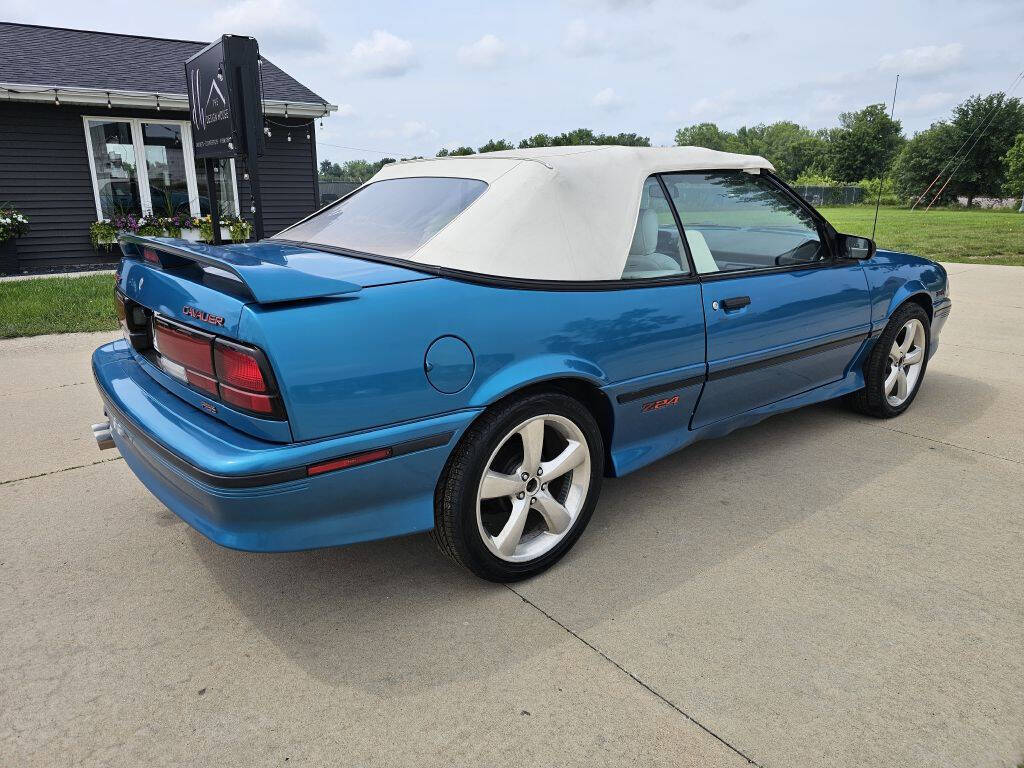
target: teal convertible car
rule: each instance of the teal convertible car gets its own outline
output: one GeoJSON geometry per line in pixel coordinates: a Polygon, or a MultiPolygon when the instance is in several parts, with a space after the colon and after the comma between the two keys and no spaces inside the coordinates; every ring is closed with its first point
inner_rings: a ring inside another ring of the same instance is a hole
{"type": "Polygon", "coordinates": [[[430,530],[443,551],[484,578],[505,581],[531,576],[553,564],[573,546],[594,513],[603,477],[624,475],[704,437],[717,436],[789,409],[840,396],[870,415],[889,419],[908,409],[919,391],[951,304],[944,268],[924,258],[877,250],[869,239],[841,234],[779,179],[765,159],[694,148],[560,147],[390,164],[356,191],[265,241],[220,247],[124,234],[116,291],[125,338],[95,350],[93,368],[108,420],[93,426],[100,447],[116,446],[137,476],[164,504],[204,535],[225,546],[252,551],[295,551],[430,530]]]}

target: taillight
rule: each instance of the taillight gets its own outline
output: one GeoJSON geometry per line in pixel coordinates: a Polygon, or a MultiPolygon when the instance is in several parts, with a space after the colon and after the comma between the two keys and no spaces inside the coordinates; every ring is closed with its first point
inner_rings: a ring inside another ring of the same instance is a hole
{"type": "Polygon", "coordinates": [[[252,392],[265,392],[267,388],[258,360],[251,351],[229,346],[221,340],[215,347],[215,356],[218,375],[221,381],[230,385],[252,392]]]}
{"type": "Polygon", "coordinates": [[[274,410],[274,397],[246,392],[221,383],[220,388],[221,399],[240,408],[264,414],[272,414],[274,410]]]}
{"type": "Polygon", "coordinates": [[[234,407],[265,417],[283,419],[285,415],[282,402],[265,356],[259,349],[227,340],[168,321],[160,317],[154,317],[153,322],[155,347],[160,354],[159,364],[166,373],[202,392],[234,407]]]}
{"type": "Polygon", "coordinates": [[[154,323],[156,345],[161,355],[191,370],[206,374],[213,374],[212,349],[212,335],[184,330],[157,319],[154,323]]]}

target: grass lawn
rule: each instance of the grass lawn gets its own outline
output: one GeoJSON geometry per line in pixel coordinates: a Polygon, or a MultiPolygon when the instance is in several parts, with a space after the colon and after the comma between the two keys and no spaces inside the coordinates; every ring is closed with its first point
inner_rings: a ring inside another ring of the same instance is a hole
{"type": "MultiPolygon", "coordinates": [[[[933,209],[927,213],[917,210],[883,207],[879,212],[876,242],[880,248],[907,252],[941,261],[1024,266],[1024,213],[1012,211],[962,210],[933,209]]],[[[820,212],[842,233],[870,236],[874,214],[873,206],[820,207],[820,212]]]]}
{"type": "Polygon", "coordinates": [[[5,282],[0,282],[0,338],[58,333],[113,330],[118,327],[114,298],[114,277],[110,273],[71,278],[65,277],[5,282]]]}

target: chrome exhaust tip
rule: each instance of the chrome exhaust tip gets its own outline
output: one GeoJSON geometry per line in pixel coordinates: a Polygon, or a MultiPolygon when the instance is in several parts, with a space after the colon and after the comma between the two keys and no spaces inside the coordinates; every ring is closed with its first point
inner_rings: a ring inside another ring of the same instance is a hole
{"type": "Polygon", "coordinates": [[[116,448],[116,445],[112,436],[109,422],[98,423],[92,425],[92,431],[98,447],[101,450],[116,448]]]}

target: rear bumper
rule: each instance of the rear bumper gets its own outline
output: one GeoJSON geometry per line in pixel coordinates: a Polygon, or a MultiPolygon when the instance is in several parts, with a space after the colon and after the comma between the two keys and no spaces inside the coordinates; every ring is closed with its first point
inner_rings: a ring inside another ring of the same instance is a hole
{"type": "Polygon", "coordinates": [[[182,401],[152,380],[133,358],[124,341],[97,348],[93,356],[93,372],[111,424],[111,434],[126,463],[149,490],[172,511],[205,536],[223,546],[250,551],[288,551],[346,544],[432,529],[435,485],[450,451],[478,411],[464,411],[326,440],[286,444],[266,442],[239,432],[182,401]],[[307,465],[380,447],[393,447],[394,456],[372,463],[312,476],[306,474],[307,465]]]}

